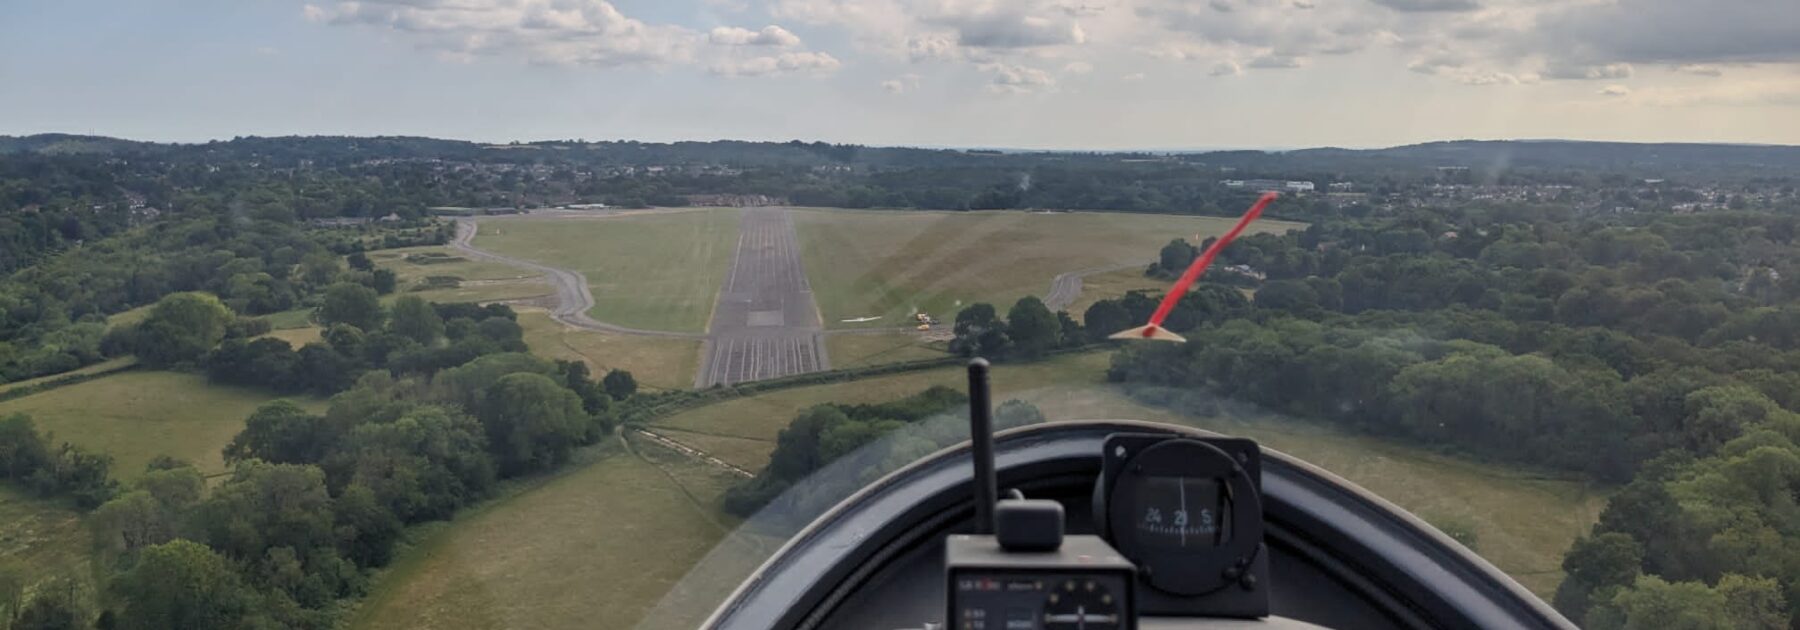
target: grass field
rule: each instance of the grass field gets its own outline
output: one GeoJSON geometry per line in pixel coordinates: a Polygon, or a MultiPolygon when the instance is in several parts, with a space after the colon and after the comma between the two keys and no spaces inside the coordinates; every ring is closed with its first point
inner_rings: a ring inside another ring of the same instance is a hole
{"type": "Polygon", "coordinates": [[[1132,290],[1147,289],[1162,293],[1168,288],[1170,281],[1146,277],[1140,267],[1094,274],[1084,277],[1082,291],[1066,310],[1078,320],[1082,319],[1087,309],[1099,300],[1117,298],[1132,290]]]}
{"type": "MultiPolygon", "coordinates": [[[[113,475],[128,480],[140,475],[146,463],[157,455],[166,454],[192,461],[208,474],[226,470],[220,451],[243,428],[243,421],[257,406],[275,397],[261,391],[208,384],[203,376],[171,372],[138,370],[109,376],[0,403],[0,414],[23,413],[31,415],[41,431],[53,432],[55,438],[111,455],[114,459],[113,475]]],[[[316,410],[325,406],[321,400],[302,400],[302,405],[316,410]]]]}
{"type": "MultiPolygon", "coordinates": [[[[1334,472],[1429,520],[1458,520],[1474,524],[1478,552],[1541,596],[1549,597],[1561,579],[1560,558],[1570,543],[1593,523],[1606,502],[1603,490],[1579,482],[1553,479],[1506,467],[1478,464],[1319,425],[1253,412],[1201,419],[1137,403],[1100,381],[1109,357],[1107,353],[1087,353],[1034,364],[1001,366],[994,371],[995,400],[1018,398],[1035,402],[1050,420],[1125,418],[1185,424],[1259,440],[1266,447],[1285,452],[1334,472]]],[[[870,402],[908,395],[934,384],[960,387],[965,374],[956,367],[834,384],[782,390],[687,411],[656,423],[673,438],[705,451],[753,471],[765,465],[776,435],[800,410],[824,402],[870,402]]]]}
{"type": "Polygon", "coordinates": [[[273,330],[265,336],[287,341],[293,348],[298,349],[309,343],[316,342],[322,342],[324,329],[312,326],[273,330]]]}
{"type": "MultiPolygon", "coordinates": [[[[1229,228],[1234,219],[1115,213],[1031,213],[1011,211],[960,212],[799,210],[793,212],[801,240],[806,268],[827,327],[876,327],[896,325],[917,308],[948,320],[962,305],[980,300],[994,303],[1002,312],[1021,296],[1046,294],[1055,275],[1068,271],[1154,259],[1160,247],[1174,238],[1218,234],[1229,228]],[[846,324],[839,320],[875,316],[883,319],[859,324],[846,324]]],[[[1265,220],[1252,227],[1251,231],[1284,231],[1301,225],[1265,220]]]]}
{"type": "Polygon", "coordinates": [[[537,272],[501,263],[470,258],[451,248],[442,246],[424,246],[377,251],[368,255],[378,267],[393,270],[397,277],[398,290],[386,299],[391,300],[403,295],[415,295],[432,302],[483,302],[529,298],[550,294],[550,287],[537,272]],[[443,276],[459,278],[459,287],[416,290],[430,276],[443,276]],[[422,259],[435,259],[445,261],[425,264],[415,261],[422,259]],[[412,255],[416,260],[407,260],[412,255]]]}
{"type": "Polygon", "coordinates": [[[54,501],[38,499],[8,486],[0,486],[0,566],[16,566],[23,569],[28,581],[39,581],[64,577],[87,581],[91,573],[91,558],[89,550],[93,540],[83,525],[80,512],[54,501]]]}
{"type": "Polygon", "coordinates": [[[888,334],[838,334],[826,336],[826,346],[833,369],[842,369],[887,363],[939,358],[947,355],[946,343],[922,341],[917,334],[903,332],[888,334]]]}
{"type": "Polygon", "coordinates": [[[631,628],[691,566],[709,551],[733,525],[715,506],[733,478],[654,445],[634,440],[633,452],[614,446],[600,461],[558,477],[538,487],[465,514],[407,554],[379,581],[348,627],[370,630],[453,627],[474,630],[510,628],[631,628]]]}
{"type": "Polygon", "coordinates": [[[588,363],[592,374],[597,378],[613,368],[630,371],[641,387],[661,389],[686,389],[692,386],[699,359],[701,339],[668,338],[616,335],[574,328],[553,320],[541,308],[519,307],[519,322],[524,330],[524,338],[533,353],[542,357],[560,360],[583,360],[588,363]]]}
{"type": "Polygon", "coordinates": [[[731,209],[702,210],[605,218],[555,218],[492,220],[482,222],[475,244],[484,249],[543,264],[579,271],[586,276],[597,305],[589,313],[596,320],[650,330],[704,331],[737,240],[738,211],[731,209]]]}

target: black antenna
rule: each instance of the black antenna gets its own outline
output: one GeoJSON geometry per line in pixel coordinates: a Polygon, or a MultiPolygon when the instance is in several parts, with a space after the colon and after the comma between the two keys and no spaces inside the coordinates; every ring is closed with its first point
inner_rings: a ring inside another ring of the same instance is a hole
{"type": "Polygon", "coordinates": [[[989,382],[988,376],[990,365],[984,358],[974,358],[968,365],[970,409],[970,431],[974,469],[974,495],[976,506],[976,534],[991,534],[994,530],[993,510],[996,502],[997,486],[994,457],[989,382]]]}

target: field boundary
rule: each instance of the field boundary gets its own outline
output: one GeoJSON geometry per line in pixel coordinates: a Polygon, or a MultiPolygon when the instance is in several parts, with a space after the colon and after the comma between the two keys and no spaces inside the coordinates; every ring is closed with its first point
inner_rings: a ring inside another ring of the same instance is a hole
{"type": "Polygon", "coordinates": [[[134,361],[107,369],[79,374],[70,374],[31,385],[11,388],[0,390],[0,402],[10,401],[66,386],[73,385],[139,368],[142,365],[134,361]]]}

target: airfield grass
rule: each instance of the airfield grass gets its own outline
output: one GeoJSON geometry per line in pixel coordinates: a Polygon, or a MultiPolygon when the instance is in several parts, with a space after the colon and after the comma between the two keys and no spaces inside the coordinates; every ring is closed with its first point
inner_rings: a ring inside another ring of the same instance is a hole
{"type": "Polygon", "coordinates": [[[648,330],[704,331],[738,238],[738,212],[734,209],[699,210],[609,217],[546,217],[482,221],[476,242],[480,248],[543,264],[578,271],[586,276],[596,304],[589,314],[599,321],[648,330]]]}
{"type": "Polygon", "coordinates": [[[1142,268],[1131,268],[1094,274],[1084,277],[1081,292],[1065,310],[1078,320],[1083,320],[1086,310],[1095,303],[1103,299],[1116,299],[1133,290],[1151,290],[1160,293],[1166,291],[1171,282],[1145,276],[1142,268]]]}
{"type": "MultiPolygon", "coordinates": [[[[1510,467],[1480,463],[1345,431],[1330,426],[1251,411],[1226,412],[1212,417],[1196,417],[1138,403],[1102,381],[1110,353],[1096,352],[1058,357],[1041,363],[999,366],[993,373],[995,401],[1018,398],[1037,404],[1049,420],[1096,419],[1136,419],[1183,424],[1259,440],[1264,446],[1308,461],[1362,486],[1429,521],[1460,521],[1474,525],[1477,552],[1542,597],[1549,597],[1561,580],[1560,558],[1573,540],[1589,528],[1605,505],[1605,488],[1510,467]]],[[[872,402],[912,394],[934,384],[960,387],[965,375],[960,368],[945,368],[832,384],[781,390],[686,411],[657,422],[658,429],[701,450],[722,449],[715,456],[753,471],[765,466],[776,436],[803,409],[826,402],[872,402]]]]}
{"type": "Polygon", "coordinates": [[[826,346],[832,369],[843,369],[898,362],[939,358],[947,355],[946,343],[926,341],[917,334],[908,332],[896,332],[889,334],[838,334],[825,336],[826,346]]]}
{"type": "MultiPolygon", "coordinates": [[[[23,413],[31,415],[40,431],[52,432],[57,441],[66,441],[114,457],[113,475],[128,480],[139,476],[152,457],[165,454],[192,461],[206,474],[225,472],[221,450],[242,429],[245,418],[259,405],[276,398],[256,390],[208,384],[203,376],[175,372],[136,370],[59,388],[0,403],[0,415],[23,413]]],[[[319,411],[325,404],[320,399],[295,399],[305,407],[319,411]]]]}
{"type": "Polygon", "coordinates": [[[707,453],[737,467],[747,470],[756,471],[767,465],[774,446],[773,438],[753,438],[693,432],[661,426],[653,427],[655,432],[674,441],[707,453]]]}
{"type": "Polygon", "coordinates": [[[402,295],[414,295],[433,302],[447,303],[460,302],[487,302],[523,299],[551,294],[550,285],[535,271],[488,260],[476,259],[447,246],[421,246],[372,252],[369,256],[378,267],[393,270],[397,278],[397,291],[385,299],[390,302],[402,295]],[[460,281],[459,287],[421,290],[426,279],[433,276],[455,277],[460,281]],[[437,259],[445,262],[422,263],[407,258],[415,255],[448,257],[437,259]]]}
{"type": "MultiPolygon", "coordinates": [[[[833,328],[893,326],[918,309],[947,320],[965,304],[981,301],[992,303],[1003,313],[1015,300],[1030,294],[1045,297],[1056,274],[1090,268],[1152,260],[1170,239],[1221,234],[1236,220],[1228,218],[1114,213],[1033,213],[1014,211],[945,212],[804,209],[793,213],[802,246],[804,263],[826,325],[833,328]],[[881,317],[871,322],[845,323],[842,319],[881,317]]],[[[1292,222],[1262,221],[1249,228],[1253,232],[1281,232],[1302,226],[1292,222]]]]}
{"type": "Polygon", "coordinates": [[[629,450],[613,438],[599,460],[463,514],[410,550],[380,578],[347,627],[363,630],[454,627],[475,630],[512,628],[631,627],[736,524],[718,509],[719,498],[735,477],[642,440],[633,440],[629,450]]]}
{"type": "Polygon", "coordinates": [[[588,364],[592,375],[597,379],[612,369],[623,369],[630,372],[643,389],[686,389],[692,386],[699,359],[701,340],[695,339],[617,335],[571,327],[551,319],[545,310],[529,307],[519,307],[519,321],[524,331],[524,338],[532,353],[545,358],[560,360],[582,360],[588,364]]]}

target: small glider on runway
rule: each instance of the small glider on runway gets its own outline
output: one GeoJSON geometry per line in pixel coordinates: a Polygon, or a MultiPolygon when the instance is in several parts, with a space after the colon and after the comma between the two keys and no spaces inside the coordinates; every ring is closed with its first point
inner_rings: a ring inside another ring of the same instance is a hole
{"type": "Polygon", "coordinates": [[[1263,194],[1228,232],[1223,235],[1190,264],[1173,285],[1145,325],[1112,334],[1109,339],[1146,339],[1177,342],[1186,342],[1185,338],[1164,328],[1162,324],[1173,308],[1211,264],[1219,252],[1237,237],[1248,225],[1256,220],[1270,203],[1278,197],[1278,193],[1271,191],[1263,194]]]}

